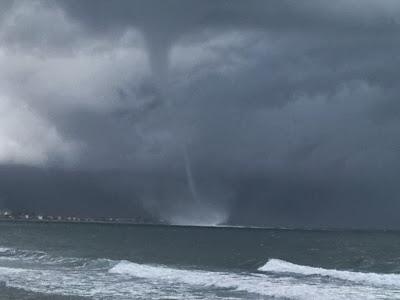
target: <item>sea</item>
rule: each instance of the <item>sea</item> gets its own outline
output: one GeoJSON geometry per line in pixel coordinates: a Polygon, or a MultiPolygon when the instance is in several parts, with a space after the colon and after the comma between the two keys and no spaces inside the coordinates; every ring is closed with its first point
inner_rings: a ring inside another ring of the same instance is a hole
{"type": "Polygon", "coordinates": [[[0,300],[49,299],[94,299],[98,300],[159,299],[254,299],[345,300],[400,299],[400,232],[389,231],[302,230],[247,228],[170,226],[115,224],[41,222],[0,222],[0,300]]]}

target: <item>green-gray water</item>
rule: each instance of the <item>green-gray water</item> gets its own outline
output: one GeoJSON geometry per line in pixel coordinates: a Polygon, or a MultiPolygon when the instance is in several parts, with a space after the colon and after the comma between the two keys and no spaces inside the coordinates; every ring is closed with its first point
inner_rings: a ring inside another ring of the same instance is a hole
{"type": "Polygon", "coordinates": [[[124,225],[120,224],[105,224],[0,222],[0,299],[307,299],[400,299],[400,232],[343,231],[281,230],[242,228],[216,228],[124,225]]]}

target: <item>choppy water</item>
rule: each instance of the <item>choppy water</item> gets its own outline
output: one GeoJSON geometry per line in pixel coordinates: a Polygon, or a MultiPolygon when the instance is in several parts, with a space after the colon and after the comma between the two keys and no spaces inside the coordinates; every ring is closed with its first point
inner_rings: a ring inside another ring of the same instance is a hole
{"type": "Polygon", "coordinates": [[[400,232],[319,231],[222,228],[209,228],[96,224],[29,223],[0,222],[0,299],[286,299],[344,299],[400,299],[400,232]]]}

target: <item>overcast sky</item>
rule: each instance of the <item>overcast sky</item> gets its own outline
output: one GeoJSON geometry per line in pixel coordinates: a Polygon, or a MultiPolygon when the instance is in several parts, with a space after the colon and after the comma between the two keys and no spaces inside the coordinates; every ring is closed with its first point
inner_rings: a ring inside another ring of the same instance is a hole
{"type": "Polygon", "coordinates": [[[400,1],[256,1],[189,0],[153,1],[60,0],[56,1],[0,1],[0,205],[4,208],[60,213],[124,216],[149,213],[157,215],[179,224],[214,224],[224,222],[247,225],[302,227],[349,227],[400,228],[400,84],[400,1]],[[188,149],[198,200],[193,200],[188,188],[183,155],[183,147],[188,149]]]}

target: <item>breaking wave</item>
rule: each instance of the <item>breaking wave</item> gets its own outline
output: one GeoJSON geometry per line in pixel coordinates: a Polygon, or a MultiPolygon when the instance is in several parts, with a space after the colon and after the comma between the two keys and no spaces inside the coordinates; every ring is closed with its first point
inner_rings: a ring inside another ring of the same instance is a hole
{"type": "Polygon", "coordinates": [[[277,259],[270,259],[266,264],[257,270],[264,272],[283,273],[299,274],[308,276],[313,275],[329,277],[343,280],[348,281],[363,283],[367,283],[377,285],[386,285],[400,287],[400,274],[386,274],[366,273],[347,271],[328,269],[306,266],[299,265],[277,259]]]}
{"type": "Polygon", "coordinates": [[[0,282],[4,282],[6,286],[22,289],[32,292],[46,294],[50,293],[59,295],[85,297],[98,300],[115,299],[126,300],[135,298],[144,299],[199,299],[199,291],[203,299],[237,299],[260,298],[308,300],[313,299],[331,300],[388,299],[400,299],[400,275],[392,274],[376,274],[329,270],[297,265],[275,259],[271,259],[257,271],[251,272],[216,271],[182,268],[157,265],[141,264],[124,260],[95,259],[83,258],[59,257],[38,251],[18,250],[10,248],[0,248],[0,282]],[[16,259],[9,262],[8,258],[16,259]]]}
{"type": "Polygon", "coordinates": [[[22,265],[27,266],[35,265],[46,266],[69,267],[77,267],[97,269],[102,268],[108,268],[113,264],[113,260],[103,259],[93,259],[70,257],[62,257],[46,254],[48,253],[40,251],[22,250],[11,248],[0,248],[0,262],[10,261],[14,261],[18,267],[22,265]]]}
{"type": "Polygon", "coordinates": [[[160,266],[143,265],[126,261],[121,261],[108,271],[109,273],[147,279],[157,282],[162,282],[170,286],[176,284],[183,284],[194,286],[230,290],[275,298],[308,300],[313,299],[345,300],[354,299],[394,299],[393,295],[400,296],[400,290],[396,290],[392,291],[388,288],[375,286],[376,287],[353,284],[349,285],[338,284],[334,282],[327,282],[309,281],[287,276],[281,276],[253,273],[238,273],[192,270],[179,269],[160,266]]]}
{"type": "Polygon", "coordinates": [[[11,248],[0,247],[0,253],[4,253],[14,250],[11,248]]]}

